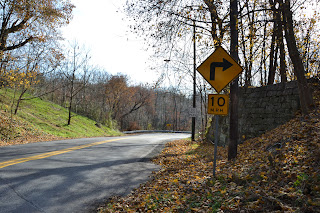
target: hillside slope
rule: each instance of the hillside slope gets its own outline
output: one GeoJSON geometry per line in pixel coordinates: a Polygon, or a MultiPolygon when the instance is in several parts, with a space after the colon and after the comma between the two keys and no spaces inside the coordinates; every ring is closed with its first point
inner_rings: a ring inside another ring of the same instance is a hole
{"type": "Polygon", "coordinates": [[[65,138],[108,136],[120,135],[121,133],[117,130],[101,125],[96,125],[96,122],[83,116],[73,114],[71,125],[67,126],[68,111],[64,108],[51,102],[39,99],[39,98],[28,100],[22,102],[17,115],[11,115],[13,91],[9,90],[0,89],[0,146],[7,145],[26,143],[41,141],[47,141],[65,138]]]}

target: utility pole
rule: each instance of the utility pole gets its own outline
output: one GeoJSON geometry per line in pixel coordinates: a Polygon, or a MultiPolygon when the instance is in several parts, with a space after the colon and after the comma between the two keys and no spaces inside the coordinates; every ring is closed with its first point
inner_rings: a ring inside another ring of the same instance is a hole
{"type": "MultiPolygon", "coordinates": [[[[193,21],[193,47],[194,53],[193,57],[194,63],[193,62],[194,67],[193,80],[193,109],[195,113],[196,103],[196,35],[195,37],[196,32],[195,21],[193,21]]],[[[195,141],[195,122],[196,118],[195,115],[193,115],[192,120],[192,138],[191,136],[192,141],[195,141]]]]}

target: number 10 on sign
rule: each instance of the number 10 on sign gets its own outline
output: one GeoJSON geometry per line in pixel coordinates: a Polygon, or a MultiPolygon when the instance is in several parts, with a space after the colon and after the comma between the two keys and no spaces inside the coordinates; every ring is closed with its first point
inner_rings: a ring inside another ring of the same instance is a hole
{"type": "Polygon", "coordinates": [[[227,95],[213,94],[209,94],[208,97],[208,114],[222,115],[226,115],[228,114],[229,102],[229,96],[227,95]]]}

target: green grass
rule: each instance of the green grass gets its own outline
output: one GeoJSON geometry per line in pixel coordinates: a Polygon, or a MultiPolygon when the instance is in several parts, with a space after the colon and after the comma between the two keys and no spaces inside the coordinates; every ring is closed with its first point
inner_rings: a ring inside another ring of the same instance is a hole
{"type": "Polygon", "coordinates": [[[196,150],[199,146],[199,144],[193,143],[195,144],[191,144],[191,149],[187,152],[184,154],[189,155],[194,155],[196,152],[196,150]]]}
{"type": "MultiPolygon", "coordinates": [[[[58,105],[51,102],[42,100],[38,98],[34,98],[36,99],[26,100],[21,102],[17,115],[13,117],[16,119],[21,120],[30,125],[30,129],[34,129],[42,131],[45,133],[50,134],[56,136],[72,138],[87,137],[110,136],[120,135],[121,133],[117,130],[109,128],[105,126],[101,125],[101,129],[95,126],[96,122],[86,117],[74,114],[71,120],[71,125],[67,125],[68,115],[68,110],[58,105]]],[[[11,90],[0,89],[0,109],[8,112],[6,113],[10,113],[11,106],[10,101],[12,101],[13,91],[11,90]]]]}

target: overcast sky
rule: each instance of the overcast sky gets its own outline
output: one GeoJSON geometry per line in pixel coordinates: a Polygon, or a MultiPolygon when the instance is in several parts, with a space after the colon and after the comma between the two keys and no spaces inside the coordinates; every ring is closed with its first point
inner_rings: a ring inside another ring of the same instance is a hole
{"type": "Polygon", "coordinates": [[[129,22],[127,21],[125,15],[120,11],[127,0],[93,0],[89,1],[85,0],[71,0],[76,7],[74,10],[74,18],[68,26],[63,28],[63,35],[66,39],[71,41],[74,40],[78,41],[80,45],[84,44],[90,51],[92,58],[92,64],[97,65],[105,69],[108,73],[113,74],[122,73],[128,75],[133,82],[151,83],[157,79],[157,74],[150,72],[148,65],[148,60],[151,53],[146,51],[146,46],[143,45],[143,40],[138,38],[129,31],[129,22]]]}

